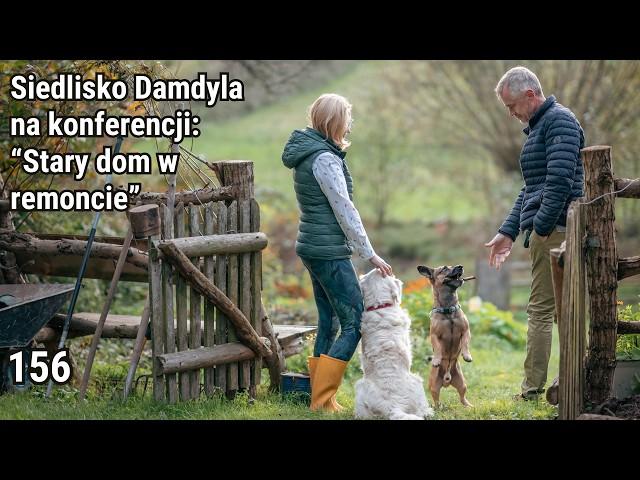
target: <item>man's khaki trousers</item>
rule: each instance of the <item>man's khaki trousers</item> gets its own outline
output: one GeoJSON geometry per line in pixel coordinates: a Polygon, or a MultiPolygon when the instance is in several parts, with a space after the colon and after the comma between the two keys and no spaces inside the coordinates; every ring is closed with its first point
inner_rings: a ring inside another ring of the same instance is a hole
{"type": "Polygon", "coordinates": [[[530,257],[532,264],[532,279],[531,292],[527,309],[528,318],[527,351],[524,367],[525,376],[521,386],[523,394],[543,393],[547,377],[547,373],[551,349],[553,328],[555,313],[555,303],[550,261],[550,249],[559,247],[565,237],[565,232],[560,232],[555,229],[544,241],[534,230],[531,234],[529,241],[530,257]]]}

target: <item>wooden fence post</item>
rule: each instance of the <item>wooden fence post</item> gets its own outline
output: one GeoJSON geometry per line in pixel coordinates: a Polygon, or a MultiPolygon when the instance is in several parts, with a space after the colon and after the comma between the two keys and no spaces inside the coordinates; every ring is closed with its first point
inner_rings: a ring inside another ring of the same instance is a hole
{"type": "Polygon", "coordinates": [[[585,336],[585,269],[583,244],[584,222],[584,207],[577,202],[573,202],[570,206],[567,216],[567,231],[565,249],[563,256],[562,305],[558,320],[560,345],[559,386],[558,394],[559,414],[560,419],[575,419],[582,411],[583,400],[585,336]]]}
{"type": "Polygon", "coordinates": [[[589,351],[586,364],[586,383],[585,400],[593,404],[600,404],[610,396],[616,360],[615,355],[617,335],[617,310],[616,303],[617,281],[617,256],[614,225],[615,213],[614,181],[611,160],[611,146],[594,146],[582,150],[585,173],[585,193],[587,203],[594,201],[586,206],[586,248],[587,280],[590,304],[589,351]]]}

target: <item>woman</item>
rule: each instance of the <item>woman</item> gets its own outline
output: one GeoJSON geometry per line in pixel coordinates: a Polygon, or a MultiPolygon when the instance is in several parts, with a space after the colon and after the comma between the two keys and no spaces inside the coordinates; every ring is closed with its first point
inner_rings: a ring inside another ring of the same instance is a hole
{"type": "Polygon", "coordinates": [[[335,94],[323,94],[311,106],[309,112],[310,126],[303,130],[295,130],[291,135],[282,154],[283,164],[293,170],[295,192],[301,214],[296,245],[296,252],[310,274],[319,317],[317,337],[314,348],[314,356],[308,358],[312,389],[311,410],[339,411],[343,408],[335,401],[335,395],[341,383],[346,367],[354,352],[360,339],[360,320],[363,309],[363,301],[358,279],[351,260],[353,248],[363,258],[369,260],[384,276],[392,274],[392,268],[374,252],[361,221],[360,216],[352,202],[352,179],[344,159],[349,142],[345,138],[352,128],[351,106],[345,97],[335,94]],[[336,339],[339,326],[341,330],[340,336],[336,339]]]}

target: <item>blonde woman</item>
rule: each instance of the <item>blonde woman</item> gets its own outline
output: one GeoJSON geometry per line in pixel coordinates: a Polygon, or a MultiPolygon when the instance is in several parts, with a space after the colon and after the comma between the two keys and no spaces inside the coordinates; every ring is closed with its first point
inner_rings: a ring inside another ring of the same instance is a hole
{"type": "Polygon", "coordinates": [[[296,244],[296,252],[310,274],[318,313],[318,328],[313,357],[308,358],[312,389],[311,410],[339,411],[343,408],[336,402],[335,395],[341,383],[346,367],[354,352],[360,339],[360,321],[363,310],[363,301],[358,279],[351,258],[353,250],[381,271],[384,276],[392,274],[392,268],[374,252],[364,228],[359,214],[352,201],[353,182],[345,160],[346,150],[350,144],[346,137],[352,126],[351,105],[346,98],[336,94],[323,94],[311,105],[309,111],[309,126],[303,130],[294,130],[284,148],[282,160],[286,167],[293,169],[294,186],[301,216],[296,244]],[[340,326],[340,336],[336,338],[340,326]]]}

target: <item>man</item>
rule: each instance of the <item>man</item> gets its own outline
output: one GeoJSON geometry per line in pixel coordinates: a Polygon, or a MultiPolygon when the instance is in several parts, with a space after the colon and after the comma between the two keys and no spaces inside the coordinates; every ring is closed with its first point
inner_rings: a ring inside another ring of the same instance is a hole
{"type": "Polygon", "coordinates": [[[528,318],[527,349],[521,393],[514,398],[527,400],[536,399],[544,391],[550,354],[555,306],[550,263],[550,249],[558,247],[564,239],[567,210],[571,201],[582,196],[584,175],[580,152],[584,145],[584,133],[574,114],[568,109],[557,102],[554,96],[545,97],[538,79],[534,73],[523,67],[515,67],[506,72],[497,84],[495,92],[511,115],[527,126],[523,131],[527,137],[520,155],[520,164],[524,180],[524,184],[509,215],[498,230],[498,234],[484,246],[490,247],[489,264],[498,269],[507,258],[520,231],[524,232],[524,246],[529,249],[532,268],[532,284],[527,310],[528,318]]]}

